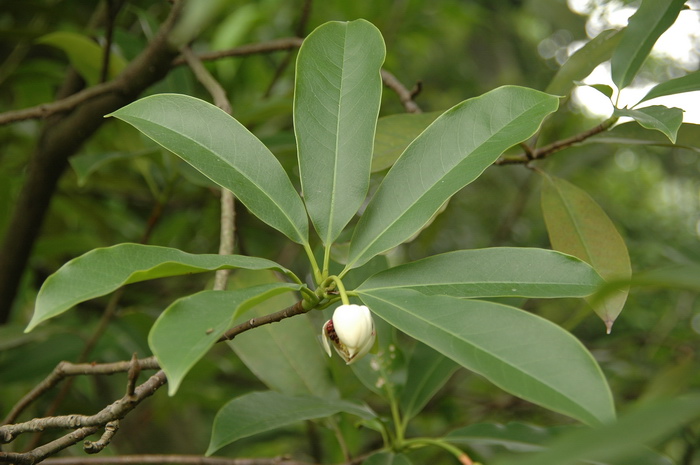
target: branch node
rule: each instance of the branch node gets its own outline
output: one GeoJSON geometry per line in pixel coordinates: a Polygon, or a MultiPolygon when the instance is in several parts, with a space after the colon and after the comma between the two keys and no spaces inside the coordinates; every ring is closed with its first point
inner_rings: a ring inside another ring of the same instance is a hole
{"type": "Polygon", "coordinates": [[[83,446],[84,451],[89,454],[95,454],[101,452],[106,447],[107,447],[118,430],[120,425],[119,420],[115,420],[106,424],[103,434],[98,441],[90,441],[88,440],[84,441],[83,446]]]}

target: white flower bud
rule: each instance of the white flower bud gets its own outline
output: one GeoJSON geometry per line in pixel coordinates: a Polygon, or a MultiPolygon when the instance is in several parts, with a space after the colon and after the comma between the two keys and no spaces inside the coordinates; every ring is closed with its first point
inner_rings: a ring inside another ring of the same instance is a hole
{"type": "Polygon", "coordinates": [[[335,311],[332,319],[326,322],[323,327],[323,343],[326,351],[331,357],[331,343],[337,352],[348,365],[359,359],[370,351],[375,341],[375,333],[374,322],[370,311],[366,306],[354,305],[340,305],[335,311]]]}

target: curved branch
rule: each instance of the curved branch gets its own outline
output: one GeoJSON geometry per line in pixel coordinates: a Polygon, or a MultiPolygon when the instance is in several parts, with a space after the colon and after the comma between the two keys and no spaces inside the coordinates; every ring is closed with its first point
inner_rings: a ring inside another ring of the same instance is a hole
{"type": "Polygon", "coordinates": [[[292,460],[286,457],[270,458],[237,458],[215,457],[206,457],[194,455],[156,455],[147,454],[143,455],[133,455],[109,457],[89,457],[81,458],[73,457],[51,458],[44,461],[44,465],[134,465],[147,464],[154,465],[161,464],[184,465],[312,465],[309,463],[292,460]]]}

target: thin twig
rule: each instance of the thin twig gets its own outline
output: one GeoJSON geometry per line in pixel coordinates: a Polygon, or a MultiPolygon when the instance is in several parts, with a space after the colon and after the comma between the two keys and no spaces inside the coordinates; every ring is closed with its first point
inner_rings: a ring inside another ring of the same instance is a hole
{"type": "Polygon", "coordinates": [[[413,91],[409,91],[393,74],[382,68],[381,73],[382,79],[385,85],[391,89],[398,95],[403,106],[408,113],[422,113],[421,109],[413,99],[414,95],[415,94],[419,93],[422,86],[419,84],[415,87],[413,91]]]}
{"type": "Polygon", "coordinates": [[[227,341],[232,339],[239,334],[249,330],[263,325],[281,321],[282,320],[290,317],[308,312],[309,310],[303,308],[303,301],[299,301],[294,304],[280,311],[260,317],[251,319],[231,329],[221,336],[217,342],[227,341]]]}
{"type": "Polygon", "coordinates": [[[572,146],[585,140],[597,134],[604,132],[614,125],[618,118],[613,117],[590,129],[565,139],[559,140],[540,148],[534,149],[528,146],[523,146],[524,153],[520,155],[509,157],[502,157],[493,164],[498,165],[527,164],[535,160],[541,160],[557,152],[572,146]]]}
{"type": "Polygon", "coordinates": [[[215,457],[206,457],[195,455],[166,455],[146,454],[144,455],[130,455],[110,457],[71,457],[51,458],[44,461],[44,465],[135,465],[146,464],[155,465],[160,464],[183,465],[313,465],[307,462],[301,462],[293,460],[287,457],[267,458],[237,458],[215,457]]]}
{"type": "MultiPolygon", "coordinates": [[[[287,37],[259,43],[249,44],[226,50],[216,51],[204,53],[198,55],[199,60],[204,61],[216,60],[228,57],[245,56],[250,55],[270,53],[298,48],[302,45],[303,39],[296,37],[287,37]]],[[[172,65],[175,66],[186,64],[185,56],[179,56],[173,60],[172,65]]]]}
{"type": "Polygon", "coordinates": [[[91,454],[95,454],[100,452],[109,445],[112,439],[116,433],[119,429],[120,424],[119,420],[115,420],[110,422],[105,425],[105,429],[103,434],[98,441],[84,441],[84,445],[83,448],[86,453],[91,454]]]}

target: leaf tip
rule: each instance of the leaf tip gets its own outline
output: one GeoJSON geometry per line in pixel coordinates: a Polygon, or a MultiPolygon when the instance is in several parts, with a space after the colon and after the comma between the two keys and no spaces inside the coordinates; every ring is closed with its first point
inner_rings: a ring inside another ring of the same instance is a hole
{"type": "Polygon", "coordinates": [[[610,319],[606,319],[604,322],[606,327],[606,334],[611,334],[613,323],[614,325],[614,320],[610,319]]]}

